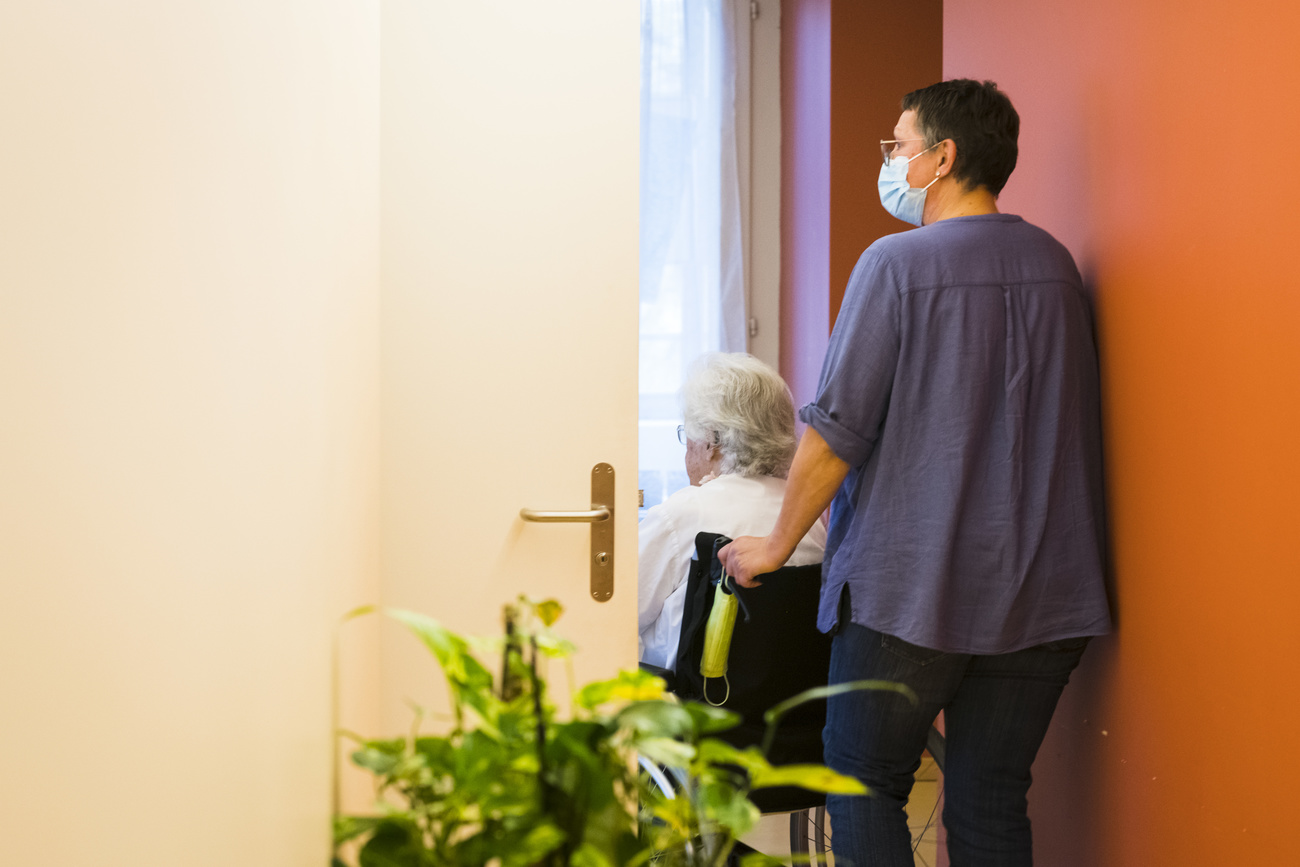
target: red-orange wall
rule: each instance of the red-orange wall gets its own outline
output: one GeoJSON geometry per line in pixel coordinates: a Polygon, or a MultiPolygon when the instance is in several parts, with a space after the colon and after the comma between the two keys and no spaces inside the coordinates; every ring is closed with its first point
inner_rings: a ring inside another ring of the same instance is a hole
{"type": "Polygon", "coordinates": [[[784,0],[782,7],[782,278],[781,371],[792,387],[797,405],[812,399],[830,331],[852,269],[862,251],[880,236],[910,228],[880,208],[875,187],[880,167],[879,140],[891,137],[903,94],[940,78],[942,65],[942,0],[915,0],[904,5],[875,0],[784,0]]]}
{"type": "Polygon", "coordinates": [[[906,4],[881,0],[836,0],[832,5],[830,119],[830,278],[831,322],[837,316],[849,276],[863,250],[880,237],[912,228],[888,214],[879,204],[877,184],[881,163],[879,141],[892,138],[903,94],[937,81],[942,72],[942,0],[910,0],[906,4]]]}
{"type": "Polygon", "coordinates": [[[1021,161],[1000,202],[1068,243],[1097,294],[1105,396],[1107,464],[1118,633],[1094,644],[1064,699],[1035,771],[1032,805],[1038,863],[1055,867],[1300,865],[1300,809],[1293,780],[1300,766],[1300,307],[1297,141],[1300,137],[1300,7],[1291,0],[1253,0],[1236,4],[1198,0],[945,0],[943,75],[993,78],[1009,93],[1022,115],[1021,161]]]}

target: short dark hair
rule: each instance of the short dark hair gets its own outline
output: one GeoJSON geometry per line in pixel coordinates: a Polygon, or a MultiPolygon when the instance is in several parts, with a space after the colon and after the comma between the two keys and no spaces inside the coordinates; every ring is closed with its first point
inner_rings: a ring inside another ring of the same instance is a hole
{"type": "Polygon", "coordinates": [[[955,142],[957,155],[951,174],[970,190],[983,185],[996,196],[1000,193],[1016,164],[1018,153],[1019,116],[1008,97],[991,81],[980,82],[970,79],[953,79],[916,90],[903,97],[902,111],[916,110],[917,125],[928,147],[949,138],[955,142]]]}

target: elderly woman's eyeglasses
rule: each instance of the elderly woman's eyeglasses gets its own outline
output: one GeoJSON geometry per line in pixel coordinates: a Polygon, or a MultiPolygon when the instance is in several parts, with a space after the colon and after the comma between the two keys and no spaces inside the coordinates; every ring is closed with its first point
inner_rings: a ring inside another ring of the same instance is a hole
{"type": "MultiPolygon", "coordinates": [[[[676,433],[679,443],[683,445],[687,445],[688,439],[685,430],[684,424],[676,426],[676,433]]],[[[720,442],[720,437],[717,431],[711,432],[712,445],[718,446],[720,442]]]]}
{"type": "Polygon", "coordinates": [[[924,139],[911,139],[909,140],[881,140],[880,144],[882,159],[885,166],[890,165],[891,159],[897,150],[899,145],[911,142],[920,141],[924,141],[924,139]]]}

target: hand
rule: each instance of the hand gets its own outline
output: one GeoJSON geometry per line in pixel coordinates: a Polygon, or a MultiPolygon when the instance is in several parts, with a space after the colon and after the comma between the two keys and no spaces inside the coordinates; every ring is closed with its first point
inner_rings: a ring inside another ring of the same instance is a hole
{"type": "Polygon", "coordinates": [[[740,586],[750,588],[761,586],[761,582],[753,580],[756,576],[772,572],[784,565],[785,560],[772,555],[767,548],[767,537],[752,537],[744,536],[736,539],[721,549],[718,553],[719,559],[728,575],[732,576],[740,586]]]}

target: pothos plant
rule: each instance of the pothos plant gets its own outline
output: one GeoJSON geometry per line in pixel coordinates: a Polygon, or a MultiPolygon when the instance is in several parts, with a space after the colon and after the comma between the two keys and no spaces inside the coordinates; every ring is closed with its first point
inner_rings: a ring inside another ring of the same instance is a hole
{"type": "MultiPolygon", "coordinates": [[[[334,815],[335,867],[350,867],[343,851],[355,851],[358,867],[562,867],[620,867],[647,864],[698,867],[725,863],[735,843],[760,817],[747,792],[759,787],[795,785],[826,792],[867,794],[861,783],[817,765],[772,767],[761,748],[736,749],[715,736],[740,721],[734,713],[666,695],[663,680],[642,671],[623,671],[613,679],[588,684],[572,694],[569,712],[561,717],[553,704],[543,673],[545,658],[567,659],[575,648],[551,630],[563,610],[556,601],[521,601],[507,609],[505,638],[494,642],[470,642],[425,615],[399,610],[382,611],[414,634],[437,659],[449,687],[452,721],[446,734],[420,733],[421,710],[408,736],[373,740],[342,732],[358,743],[351,760],[374,776],[378,795],[374,815],[334,815]],[[685,771],[686,788],[674,794],[664,792],[638,771],[637,757],[685,771]],[[473,651],[501,653],[501,675],[495,679],[473,651]]],[[[901,689],[893,685],[863,683],[810,691],[769,711],[767,745],[784,713],[796,704],[848,688],[901,689]]],[[[747,867],[781,862],[753,853],[741,861],[747,867]]],[[[352,612],[346,619],[378,611],[369,606],[352,612]]]]}

